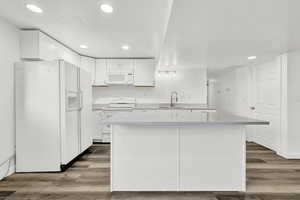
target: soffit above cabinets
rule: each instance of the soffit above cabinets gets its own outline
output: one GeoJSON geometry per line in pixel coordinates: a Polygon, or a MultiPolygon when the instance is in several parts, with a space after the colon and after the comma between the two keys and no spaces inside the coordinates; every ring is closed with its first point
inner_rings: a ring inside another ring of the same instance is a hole
{"type": "Polygon", "coordinates": [[[167,68],[208,67],[209,71],[214,71],[222,69],[226,67],[253,64],[280,54],[284,52],[300,49],[300,0],[228,0],[224,1],[220,0],[174,0],[171,14],[164,44],[160,60],[160,68],[167,68]],[[248,60],[248,56],[256,56],[257,60],[248,60]]]}
{"type": "Polygon", "coordinates": [[[41,30],[75,50],[84,55],[95,57],[157,57],[162,44],[173,0],[77,0],[0,0],[0,16],[4,17],[21,28],[36,28],[41,30]],[[100,4],[107,2],[113,6],[114,12],[110,14],[106,14],[100,11],[100,4]],[[30,12],[26,8],[27,3],[35,4],[43,9],[43,13],[39,14],[30,12]],[[130,45],[130,50],[123,50],[121,45],[130,45]],[[80,48],[80,45],[87,45],[87,49],[80,48]]]}
{"type": "Polygon", "coordinates": [[[114,6],[114,13],[105,15],[99,11],[99,4],[105,0],[14,0],[0,0],[0,16],[5,18],[23,28],[36,28],[40,29],[84,55],[95,57],[152,57],[159,58],[159,67],[169,71],[175,68],[206,68],[210,71],[217,71],[227,67],[240,66],[258,63],[285,52],[300,49],[300,14],[299,10],[300,0],[228,0],[224,1],[216,0],[106,0],[114,6]],[[43,14],[30,13],[24,5],[29,2],[37,3],[43,10],[43,14]],[[130,49],[126,51],[121,48],[125,44],[129,45],[130,49]],[[88,45],[88,50],[78,47],[83,44],[88,45]],[[247,60],[251,56],[256,56],[257,60],[247,60]]]}

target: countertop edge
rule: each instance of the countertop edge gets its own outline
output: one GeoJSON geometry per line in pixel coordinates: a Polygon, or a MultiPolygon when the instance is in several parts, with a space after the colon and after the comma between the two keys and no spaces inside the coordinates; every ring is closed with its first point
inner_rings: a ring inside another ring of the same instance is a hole
{"type": "Polygon", "coordinates": [[[148,126],[194,126],[213,125],[267,125],[271,124],[269,122],[261,121],[262,122],[256,121],[258,122],[101,122],[101,124],[106,125],[129,125],[148,126]]]}

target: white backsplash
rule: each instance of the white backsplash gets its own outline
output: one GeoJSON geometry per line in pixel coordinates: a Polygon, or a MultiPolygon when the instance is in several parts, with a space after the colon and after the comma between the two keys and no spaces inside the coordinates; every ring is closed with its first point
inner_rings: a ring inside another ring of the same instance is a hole
{"type": "Polygon", "coordinates": [[[145,87],[123,86],[97,87],[93,88],[93,92],[94,102],[102,102],[109,101],[113,98],[124,98],[126,97],[135,98],[137,103],[169,103],[170,99],[170,95],[172,91],[177,91],[178,93],[179,102],[186,103],[194,103],[207,104],[207,78],[206,69],[196,69],[178,70],[176,77],[170,78],[160,77],[156,76],[156,86],[152,88],[153,87],[145,87]]]}

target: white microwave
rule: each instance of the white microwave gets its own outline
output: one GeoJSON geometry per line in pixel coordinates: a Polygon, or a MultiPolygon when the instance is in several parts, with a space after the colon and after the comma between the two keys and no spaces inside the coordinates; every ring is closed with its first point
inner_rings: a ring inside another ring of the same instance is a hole
{"type": "Polygon", "coordinates": [[[111,72],[107,75],[107,79],[106,83],[109,84],[118,84],[122,85],[122,84],[126,85],[133,84],[133,79],[134,81],[133,74],[134,73],[126,72],[111,72]]]}

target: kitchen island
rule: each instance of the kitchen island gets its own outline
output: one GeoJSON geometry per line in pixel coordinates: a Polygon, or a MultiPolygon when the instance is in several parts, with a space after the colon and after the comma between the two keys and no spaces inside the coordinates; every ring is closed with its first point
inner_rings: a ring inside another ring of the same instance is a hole
{"type": "Polygon", "coordinates": [[[102,123],[112,125],[111,173],[111,191],[245,191],[246,187],[246,131],[245,126],[252,125],[268,125],[269,123],[265,121],[250,119],[219,112],[195,112],[173,111],[166,111],[162,112],[141,112],[121,113],[103,121],[102,123]]]}

